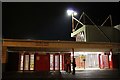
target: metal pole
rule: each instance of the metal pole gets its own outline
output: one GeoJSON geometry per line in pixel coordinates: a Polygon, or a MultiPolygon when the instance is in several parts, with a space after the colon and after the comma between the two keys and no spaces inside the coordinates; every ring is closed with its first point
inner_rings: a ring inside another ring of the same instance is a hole
{"type": "MultiPolygon", "coordinates": [[[[76,24],[75,30],[76,30],[79,23],[81,24],[80,21],[83,16],[84,12],[83,12],[78,21],[80,22],[76,24]]],[[[84,25],[83,22],[82,24],[84,25]]]]}
{"type": "Polygon", "coordinates": [[[109,15],[106,20],[105,20],[101,26],[103,26],[108,19],[109,18],[111,17],[109,15]]]}
{"type": "Polygon", "coordinates": [[[73,13],[72,16],[72,32],[76,31],[74,29],[74,24],[73,13]]]}
{"type": "Polygon", "coordinates": [[[85,25],[83,23],[78,20],[74,17],[73,18],[73,19],[80,23],[81,25],[85,25]]]}

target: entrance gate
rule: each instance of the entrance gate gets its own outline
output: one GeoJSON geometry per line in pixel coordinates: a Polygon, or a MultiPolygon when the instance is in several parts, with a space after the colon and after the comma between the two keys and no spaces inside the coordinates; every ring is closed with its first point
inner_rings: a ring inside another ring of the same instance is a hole
{"type": "Polygon", "coordinates": [[[68,53],[61,54],[57,53],[53,54],[50,54],[50,70],[53,71],[59,71],[66,70],[66,61],[69,56],[70,59],[70,54],[68,53]]]}
{"type": "Polygon", "coordinates": [[[56,54],[50,54],[50,70],[53,71],[60,71],[60,54],[58,53],[54,53],[56,54]]]}

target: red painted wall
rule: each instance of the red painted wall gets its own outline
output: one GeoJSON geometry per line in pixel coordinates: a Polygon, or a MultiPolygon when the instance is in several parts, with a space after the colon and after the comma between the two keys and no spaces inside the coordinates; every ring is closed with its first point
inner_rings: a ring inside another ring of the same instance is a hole
{"type": "Polygon", "coordinates": [[[50,55],[48,54],[36,54],[35,59],[35,70],[38,71],[49,71],[50,69],[50,55]]]}

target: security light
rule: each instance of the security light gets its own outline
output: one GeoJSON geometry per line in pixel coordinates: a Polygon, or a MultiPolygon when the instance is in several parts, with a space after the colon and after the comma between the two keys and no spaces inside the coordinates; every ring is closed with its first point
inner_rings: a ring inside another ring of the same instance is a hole
{"type": "Polygon", "coordinates": [[[77,15],[77,12],[76,12],[72,10],[67,10],[67,12],[69,16],[72,15],[77,15]]]}

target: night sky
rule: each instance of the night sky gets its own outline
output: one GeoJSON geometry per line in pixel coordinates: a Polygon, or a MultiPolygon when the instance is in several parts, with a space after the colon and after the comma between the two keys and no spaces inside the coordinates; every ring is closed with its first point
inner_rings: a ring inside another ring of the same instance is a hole
{"type": "MultiPolygon", "coordinates": [[[[12,2],[3,2],[2,5],[2,30],[3,28],[2,33],[3,38],[12,39],[24,39],[43,40],[73,40],[70,36],[72,30],[71,25],[71,17],[67,15],[66,11],[68,10],[66,9],[74,9],[79,14],[75,17],[78,18],[78,20],[83,11],[97,24],[95,25],[101,25],[108,16],[110,13],[112,16],[113,20],[113,24],[114,26],[120,24],[120,4],[116,2],[116,3],[111,2],[107,3],[108,2],[100,3],[101,2],[97,3],[88,2],[90,3],[76,2],[77,3],[69,2],[58,3],[54,2],[45,2],[47,3],[39,2],[17,2],[18,3],[12,2]]],[[[109,19],[106,25],[110,25],[110,22],[109,19]]],[[[86,24],[90,24],[91,23],[87,22],[87,17],[86,19],[86,24]]]]}

